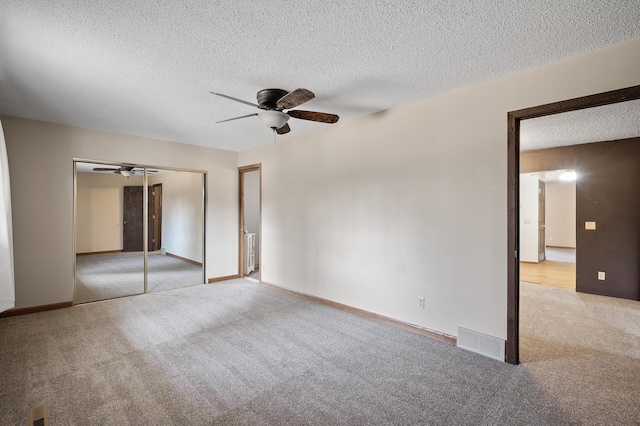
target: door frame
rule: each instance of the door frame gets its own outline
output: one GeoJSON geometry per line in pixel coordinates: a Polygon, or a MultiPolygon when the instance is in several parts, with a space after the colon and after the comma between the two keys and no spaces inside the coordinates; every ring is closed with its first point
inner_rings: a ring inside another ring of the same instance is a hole
{"type": "MultiPolygon", "coordinates": [[[[243,264],[244,260],[244,179],[244,175],[249,172],[259,171],[259,228],[258,233],[259,243],[258,247],[260,264],[262,269],[263,258],[262,257],[262,174],[261,163],[260,163],[239,167],[238,166],[239,180],[238,194],[239,198],[239,229],[238,238],[239,242],[238,261],[238,275],[243,278],[244,274],[243,264]]],[[[261,272],[259,281],[262,282],[262,274],[261,272]]]]}
{"type": "Polygon", "coordinates": [[[507,259],[507,338],[505,348],[505,356],[508,363],[519,364],[519,255],[519,207],[520,137],[520,122],[523,120],[601,106],[640,99],[640,85],[557,102],[519,110],[507,112],[507,133],[508,139],[507,148],[508,152],[507,191],[508,226],[507,259]]]}
{"type": "Polygon", "coordinates": [[[545,248],[546,244],[546,214],[545,210],[546,206],[546,185],[545,181],[538,179],[538,263],[543,262],[546,258],[546,252],[545,248]]]}

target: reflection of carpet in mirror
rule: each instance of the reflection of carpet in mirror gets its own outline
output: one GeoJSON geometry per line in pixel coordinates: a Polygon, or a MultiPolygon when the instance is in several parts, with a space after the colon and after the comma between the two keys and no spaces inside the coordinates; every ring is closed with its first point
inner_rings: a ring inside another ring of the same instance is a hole
{"type": "MultiPolygon", "coordinates": [[[[84,303],[144,293],[144,260],[142,252],[125,252],[76,256],[76,303],[84,303]]],[[[149,253],[148,260],[148,292],[156,292],[195,285],[203,283],[201,267],[176,258],[155,253],[149,253]]]]}

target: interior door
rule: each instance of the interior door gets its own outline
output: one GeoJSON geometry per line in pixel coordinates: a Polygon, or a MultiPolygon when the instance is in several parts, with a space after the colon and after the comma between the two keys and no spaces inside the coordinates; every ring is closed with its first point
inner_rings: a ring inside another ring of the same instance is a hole
{"type": "Polygon", "coordinates": [[[159,250],[162,246],[162,185],[163,184],[159,183],[153,186],[153,192],[152,190],[153,198],[152,200],[153,204],[153,250],[159,250]]]}
{"type": "Polygon", "coordinates": [[[538,200],[538,216],[539,220],[538,251],[538,261],[541,262],[545,260],[546,258],[545,248],[546,244],[545,229],[546,228],[545,221],[545,182],[540,180],[539,179],[538,200]]]}
{"type": "Polygon", "coordinates": [[[123,215],[123,251],[127,252],[142,251],[143,249],[143,186],[124,186],[123,215]]]}
{"type": "Polygon", "coordinates": [[[156,184],[149,188],[149,242],[148,251],[155,251],[160,250],[161,246],[162,218],[162,183],[156,184]]]}

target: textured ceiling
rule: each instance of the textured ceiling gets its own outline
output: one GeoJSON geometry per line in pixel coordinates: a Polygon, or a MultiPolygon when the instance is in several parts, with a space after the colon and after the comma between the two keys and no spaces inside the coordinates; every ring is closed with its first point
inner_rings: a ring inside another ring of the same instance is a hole
{"type": "Polygon", "coordinates": [[[640,137],[640,100],[635,100],[604,106],[531,119],[521,121],[520,128],[520,137],[521,151],[535,150],[548,148],[629,138],[640,137]]]}
{"type": "MultiPolygon", "coordinates": [[[[640,4],[639,0],[526,1],[504,0],[464,2],[400,0],[334,1],[190,1],[122,0],[118,1],[2,0],[0,4],[0,114],[10,115],[226,149],[239,150],[274,141],[271,132],[255,117],[214,125],[214,121],[255,112],[251,107],[209,95],[211,90],[254,102],[257,90],[274,87],[291,90],[302,86],[316,93],[316,98],[304,105],[304,109],[336,113],[344,121],[480,82],[640,37],[640,4]]],[[[327,125],[291,119],[292,135],[321,128],[327,125]]]]}

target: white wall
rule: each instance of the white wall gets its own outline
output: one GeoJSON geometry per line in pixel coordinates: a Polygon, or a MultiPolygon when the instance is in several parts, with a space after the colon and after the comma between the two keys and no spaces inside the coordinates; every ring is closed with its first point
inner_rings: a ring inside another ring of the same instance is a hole
{"type": "Polygon", "coordinates": [[[520,237],[520,261],[538,263],[539,234],[538,230],[539,226],[539,201],[538,192],[540,179],[537,175],[525,174],[520,174],[520,237]]]}
{"type": "Polygon", "coordinates": [[[452,335],[461,326],[505,339],[507,322],[507,112],[520,109],[640,84],[640,40],[628,43],[368,116],[327,126],[318,123],[318,132],[283,137],[276,145],[266,145],[240,153],[239,166],[262,163],[262,247],[261,272],[263,281],[346,304],[452,335]],[[419,309],[417,299],[426,296],[426,310],[419,309]]]}
{"type": "Polygon", "coordinates": [[[238,249],[237,233],[238,215],[237,153],[127,135],[117,134],[12,117],[3,116],[2,121],[5,131],[11,179],[16,293],[16,308],[71,301],[73,297],[73,251],[72,236],[73,214],[73,157],[114,162],[127,162],[145,165],[203,170],[208,172],[208,189],[206,278],[237,275],[238,249]]]}
{"type": "Polygon", "coordinates": [[[77,208],[76,231],[76,253],[83,253],[122,250],[123,246],[123,231],[122,227],[123,219],[124,186],[143,186],[143,177],[135,175],[129,178],[117,174],[85,173],[78,172],[77,177],[77,208]]]}
{"type": "Polygon", "coordinates": [[[202,174],[193,172],[175,171],[168,170],[155,175],[149,179],[150,184],[162,183],[162,246],[169,253],[198,262],[202,262],[202,212],[203,208],[202,201],[202,174]]]}
{"type": "Polygon", "coordinates": [[[546,231],[546,246],[576,248],[576,182],[553,181],[546,183],[546,196],[545,209],[546,231]]]}
{"type": "Polygon", "coordinates": [[[245,224],[248,233],[256,233],[255,246],[255,263],[260,263],[259,257],[260,237],[259,229],[260,215],[260,171],[253,171],[244,173],[244,202],[245,224]]]}

